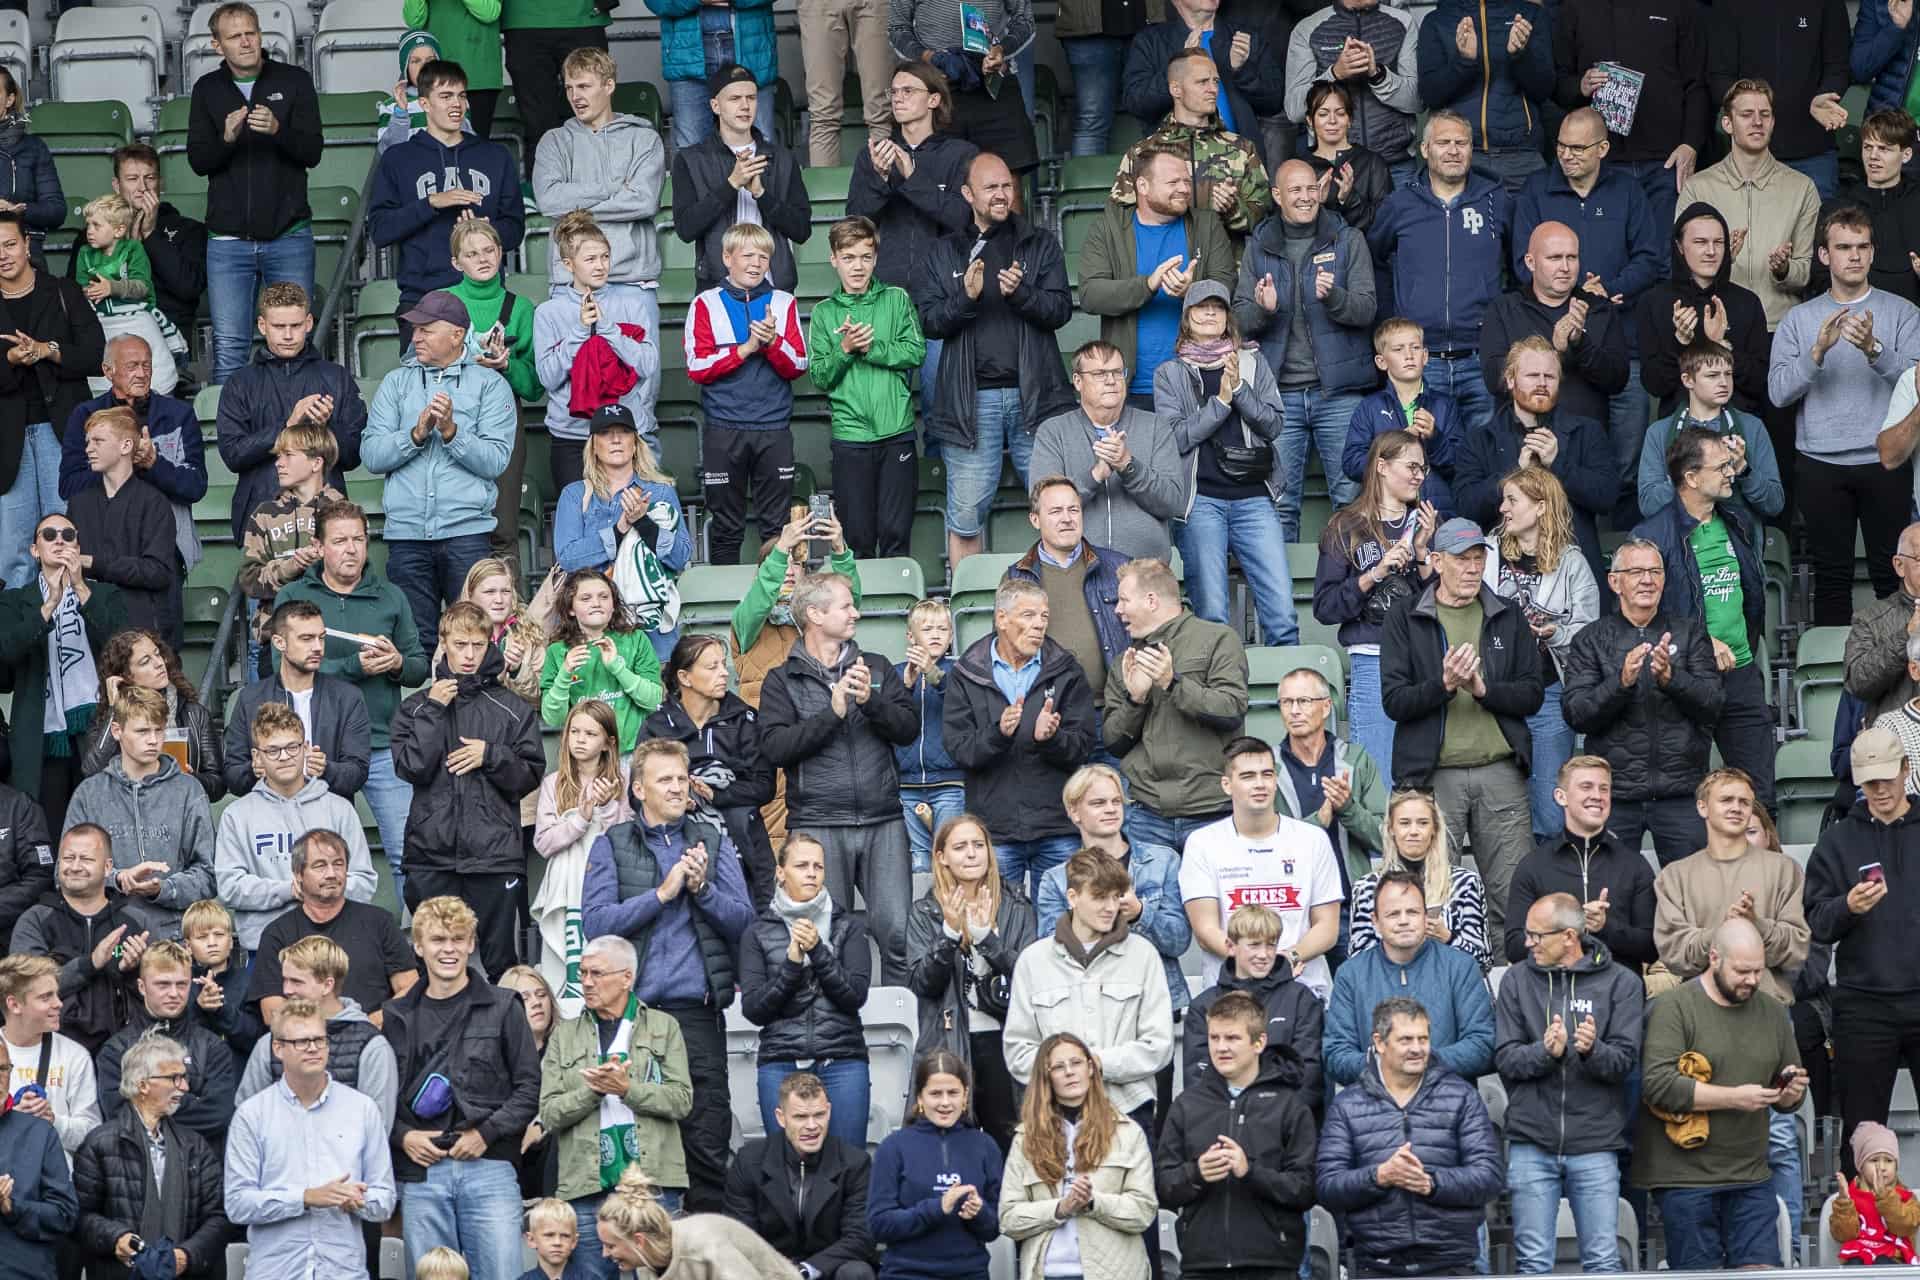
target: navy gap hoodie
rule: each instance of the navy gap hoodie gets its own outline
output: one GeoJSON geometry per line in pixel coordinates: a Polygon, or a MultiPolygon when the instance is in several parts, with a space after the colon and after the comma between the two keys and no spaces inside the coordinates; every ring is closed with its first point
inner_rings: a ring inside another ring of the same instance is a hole
{"type": "Polygon", "coordinates": [[[471,207],[475,217],[488,219],[501,238],[504,252],[511,253],[522,241],[525,214],[518,167],[509,151],[499,143],[463,136],[461,143],[448,148],[424,129],[388,151],[379,159],[368,215],[369,229],[374,243],[382,247],[400,245],[394,272],[403,303],[458,283],[463,277],[452,265],[449,234],[462,212],[471,207]],[[435,209],[428,201],[432,195],[455,189],[472,190],[485,197],[480,205],[435,209]]]}

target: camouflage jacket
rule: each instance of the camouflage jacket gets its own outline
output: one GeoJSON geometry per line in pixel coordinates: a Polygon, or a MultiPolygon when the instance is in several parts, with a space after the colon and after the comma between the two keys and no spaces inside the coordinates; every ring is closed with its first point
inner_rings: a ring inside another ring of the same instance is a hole
{"type": "Polygon", "coordinates": [[[249,518],[243,534],[243,563],[238,580],[247,597],[271,602],[278,590],[301,576],[305,569],[291,558],[293,552],[315,540],[314,515],[320,504],[345,500],[344,495],[331,486],[325,486],[311,503],[303,503],[287,491],[258,506],[249,518]]]}
{"type": "Polygon", "coordinates": [[[1110,201],[1131,207],[1135,202],[1134,171],[1139,154],[1148,146],[1159,146],[1186,154],[1192,164],[1198,205],[1211,185],[1230,184],[1239,194],[1231,209],[1220,216],[1237,243],[1272,210],[1269,179],[1257,149],[1249,139],[1222,129],[1216,116],[1206,128],[1178,124],[1169,113],[1153,133],[1130,148],[1123,159],[1110,192],[1110,201]]]}

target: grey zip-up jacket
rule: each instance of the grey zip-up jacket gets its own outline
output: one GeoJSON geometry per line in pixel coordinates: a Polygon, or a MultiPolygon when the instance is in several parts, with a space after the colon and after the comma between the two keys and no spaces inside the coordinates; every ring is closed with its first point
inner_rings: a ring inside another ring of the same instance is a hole
{"type": "MultiPolygon", "coordinates": [[[[556,219],[579,208],[589,212],[607,235],[612,253],[609,283],[656,282],[662,267],[654,222],[666,171],[665,146],[652,124],[638,117],[618,113],[598,132],[571,118],[542,137],[537,151],[533,175],[535,197],[542,214],[556,219]]],[[[557,242],[549,243],[549,276],[553,284],[569,284],[572,278],[560,261],[557,242]]]]}
{"type": "Polygon", "coordinates": [[[109,833],[114,870],[130,869],[147,860],[167,863],[156,898],[128,895],[124,907],[155,940],[180,938],[180,914],[192,903],[217,896],[214,864],[215,830],[205,792],[196,781],[182,772],[172,757],[162,753],[156,773],[137,782],[127,777],[120,757],[113,759],[105,770],[84,780],[73,793],[62,834],[83,822],[97,824],[109,833]]]}
{"type": "MultiPolygon", "coordinates": [[[[1185,461],[1186,494],[1181,516],[1190,514],[1196,495],[1199,449],[1219,431],[1231,411],[1239,412],[1242,439],[1228,442],[1252,446],[1256,437],[1276,447],[1283,423],[1277,384],[1269,364],[1258,348],[1244,348],[1238,353],[1241,381],[1233,397],[1232,410],[1216,396],[1206,396],[1199,369],[1178,359],[1163,362],[1154,375],[1155,412],[1171,429],[1176,448],[1185,461]]],[[[1264,485],[1276,503],[1283,494],[1283,477],[1277,464],[1264,485]]]]}
{"type": "Polygon", "coordinates": [[[1190,501],[1174,435],[1167,420],[1126,405],[1112,430],[1125,433],[1132,460],[1127,467],[1097,483],[1091,477],[1098,459],[1091,446],[1099,431],[1079,406],[1044,421],[1035,436],[1029,466],[1029,476],[1066,475],[1074,481],[1083,502],[1085,535],[1098,545],[1114,549],[1128,557],[1170,560],[1172,545],[1168,522],[1184,515],[1190,501]]]}
{"type": "Polygon", "coordinates": [[[257,950],[263,929],[292,905],[292,850],[294,842],[310,831],[323,830],[336,834],[347,844],[348,856],[346,895],[356,902],[372,902],[377,882],[365,836],[352,802],[334,795],[321,778],[309,778],[293,797],[284,797],[265,784],[259,785],[224,810],[218,829],[214,867],[220,901],[233,912],[237,939],[249,951],[257,950]]]}
{"type": "Polygon", "coordinates": [[[1551,1154],[1578,1155],[1621,1150],[1627,1144],[1625,1078],[1640,1061],[1645,995],[1640,976],[1614,962],[1604,943],[1586,937],[1582,956],[1569,968],[1542,968],[1530,958],[1510,968],[1500,985],[1495,1004],[1496,1035],[1495,1066],[1508,1093],[1507,1136],[1542,1148],[1551,1154]],[[1543,1039],[1552,1017],[1559,1016],[1567,1033],[1567,1046],[1557,1059],[1546,1051],[1543,1039]],[[1573,1045],[1578,1026],[1591,1016],[1596,1032],[1592,1050],[1582,1054],[1573,1045]]]}

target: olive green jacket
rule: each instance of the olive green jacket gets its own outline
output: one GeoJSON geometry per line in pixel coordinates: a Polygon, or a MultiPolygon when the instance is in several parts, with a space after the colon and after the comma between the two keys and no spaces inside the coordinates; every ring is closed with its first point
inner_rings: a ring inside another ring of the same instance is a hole
{"type": "MultiPolygon", "coordinates": [[[[657,1187],[684,1189],[689,1183],[678,1123],[691,1112],[692,1082],[680,1026],[669,1014],[642,1006],[631,1039],[628,1088],[623,1098],[633,1113],[642,1169],[657,1187]],[[659,1083],[647,1083],[649,1065],[658,1066],[659,1083]]],[[[567,1201],[600,1194],[599,1149],[599,1096],[582,1081],[581,1069],[601,1062],[598,1028],[593,1012],[584,1010],[578,1017],[556,1023],[543,1056],[539,1120],[557,1144],[557,1195],[567,1201]]]]}

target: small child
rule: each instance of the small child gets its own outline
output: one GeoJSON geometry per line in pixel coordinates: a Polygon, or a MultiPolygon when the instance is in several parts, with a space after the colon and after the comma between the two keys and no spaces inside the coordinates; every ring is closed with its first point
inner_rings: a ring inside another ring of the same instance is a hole
{"type": "Polygon", "coordinates": [[[628,620],[612,581],[602,569],[582,569],[569,575],[560,590],[558,608],[561,620],[546,653],[542,674],[541,716],[548,727],[561,728],[574,704],[590,699],[602,700],[614,709],[621,757],[628,757],[638,741],[642,723],[664,700],[664,687],[657,655],[651,639],[628,620]]]}
{"type": "Polygon", "coordinates": [[[499,232],[484,217],[457,221],[449,237],[452,263],[463,279],[448,290],[466,304],[471,322],[467,341],[478,363],[503,375],[522,402],[533,403],[544,394],[533,360],[535,304],[507,290],[502,272],[503,248],[499,232]]]}
{"type": "Polygon", "coordinates": [[[1422,440],[1429,470],[1421,490],[1422,499],[1432,503],[1442,521],[1455,513],[1451,485],[1459,421],[1453,397],[1424,386],[1423,375],[1429,356],[1419,324],[1396,316],[1382,322],[1374,332],[1375,365],[1388,375],[1387,386],[1363,398],[1352,414],[1341,465],[1347,479],[1364,484],[1367,458],[1374,438],[1389,430],[1406,430],[1422,440]]]}
{"type": "Polygon", "coordinates": [[[1182,1056],[1189,1084],[1211,1070],[1207,1034],[1207,1011],[1228,992],[1243,992],[1261,1004],[1268,1017],[1265,1057],[1293,1059],[1300,1065],[1303,1097],[1317,1118],[1324,1106],[1321,1054],[1323,1007],[1306,984],[1296,981],[1290,964],[1278,963],[1282,921],[1272,909],[1257,903],[1240,906],[1228,917],[1228,952],[1216,984],[1193,998],[1183,1024],[1182,1056]]]}
{"type": "Polygon", "coordinates": [[[470,1280],[469,1265],[461,1254],[446,1246],[438,1246],[428,1251],[419,1258],[414,1268],[415,1280],[470,1280]]]}
{"type": "MultiPolygon", "coordinates": [[[[189,352],[185,338],[157,306],[151,264],[142,242],[133,236],[134,208],[123,196],[109,192],[84,205],[85,244],[76,251],[71,263],[72,273],[100,317],[105,337],[138,336],[147,341],[153,362],[151,391],[169,395],[179,383],[175,357],[189,352]]],[[[106,378],[89,377],[94,394],[104,394],[109,384],[106,378]]]]}
{"type": "Polygon", "coordinates": [[[689,378],[700,386],[704,422],[702,448],[705,494],[711,518],[710,562],[719,566],[739,561],[750,491],[759,539],[771,538],[784,527],[793,487],[792,383],[808,370],[807,348],[794,295],[773,288],[766,279],[775,243],[765,227],[744,223],[730,227],[721,241],[727,280],[695,297],[683,334],[689,378]]]}
{"type": "MultiPolygon", "coordinates": [[[[389,148],[407,140],[416,132],[426,127],[426,110],[417,88],[418,74],[427,64],[441,58],[439,42],[435,36],[425,30],[409,30],[400,40],[398,50],[401,79],[394,85],[393,96],[379,103],[377,121],[377,154],[384,155],[389,148]]],[[[469,117],[462,120],[463,132],[472,133],[473,127],[469,117]]]]}
{"type": "Polygon", "coordinates": [[[914,604],[907,614],[907,658],[895,666],[920,714],[921,732],[914,741],[893,748],[900,781],[900,800],[912,852],[912,871],[931,873],[931,836],[942,824],[966,811],[962,771],[946,752],[943,739],[945,680],[956,660],[950,652],[954,627],[946,602],[929,598],[914,604]]]}
{"type": "Polygon", "coordinates": [[[546,419],[556,488],[562,490],[583,477],[583,448],[595,409],[617,402],[631,411],[637,432],[659,456],[655,408],[661,380],[657,336],[648,332],[636,290],[606,288],[612,262],[611,242],[589,213],[577,209],[561,218],[552,232],[553,247],[572,278],[571,289],[559,289],[536,309],[533,320],[533,350],[538,377],[548,396],[546,419]]]}
{"type": "Polygon", "coordinates": [[[236,1070],[242,1068],[264,1028],[247,1003],[247,969],[233,962],[235,927],[229,910],[215,899],[203,899],[188,906],[181,918],[182,937],[193,959],[193,979],[197,988],[195,1003],[203,1020],[226,1041],[236,1058],[236,1070]]]}
{"type": "Polygon", "coordinates": [[[243,564],[239,574],[239,586],[250,599],[258,601],[255,631],[258,644],[268,644],[267,625],[277,591],[302,576],[307,568],[321,559],[321,549],[314,532],[314,512],[325,503],[345,501],[345,496],[326,482],[338,459],[338,445],[329,427],[304,422],[281,429],[273,443],[274,467],[281,490],[276,497],[259,505],[250,516],[243,537],[243,564]]]}
{"type": "Polygon", "coordinates": [[[1898,1178],[1898,1140],[1891,1130],[1878,1122],[1862,1121],[1850,1137],[1858,1176],[1850,1186],[1843,1173],[1836,1173],[1839,1187],[1828,1224],[1843,1264],[1874,1265],[1882,1263],[1915,1264],[1915,1232],[1920,1229],[1920,1204],[1898,1178]]]}
{"type": "Polygon", "coordinates": [[[88,467],[102,482],[82,488],[69,502],[68,515],[77,530],[81,553],[93,559],[85,574],[89,580],[107,582],[119,588],[126,606],[126,625],[157,632],[178,651],[182,643],[184,570],[176,538],[176,524],[172,502],[132,462],[141,434],[133,409],[119,405],[90,414],[83,429],[88,467]]]}
{"type": "Polygon", "coordinates": [[[1682,429],[1691,426],[1716,432],[1731,451],[1735,468],[1733,490],[1726,503],[1740,510],[1746,519],[1757,557],[1764,552],[1765,522],[1782,511],[1785,497],[1777,456],[1765,425],[1755,416],[1729,406],[1734,390],[1734,357],[1731,348],[1703,337],[1687,345],[1680,353],[1677,369],[1686,400],[1673,415],[1647,430],[1638,468],[1638,505],[1641,516],[1652,516],[1674,501],[1674,488],[1667,467],[1667,451],[1682,429]]]}
{"type": "Polygon", "coordinates": [[[813,308],[809,324],[808,345],[813,383],[828,395],[831,411],[831,450],[836,499],[845,516],[845,538],[858,558],[908,555],[918,485],[914,410],[908,377],[924,362],[926,347],[913,301],[903,288],[874,281],[879,233],[868,218],[855,216],[838,221],[829,232],[830,259],[841,288],[813,308]]]}
{"type": "Polygon", "coordinates": [[[579,1241],[577,1216],[574,1207],[564,1200],[549,1197],[533,1202],[526,1210],[524,1240],[535,1256],[536,1266],[523,1274],[518,1280],[592,1280],[595,1272],[589,1260],[582,1258],[577,1266],[573,1258],[579,1241]]]}

